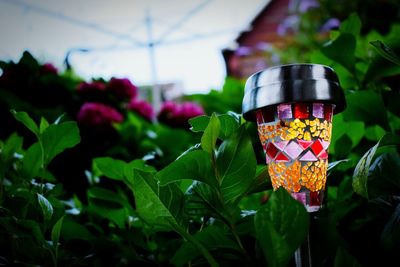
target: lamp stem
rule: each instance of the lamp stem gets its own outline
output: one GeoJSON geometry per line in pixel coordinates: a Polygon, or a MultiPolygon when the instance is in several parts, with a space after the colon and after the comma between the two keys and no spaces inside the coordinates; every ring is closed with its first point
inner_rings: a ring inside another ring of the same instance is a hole
{"type": "Polygon", "coordinates": [[[295,251],[295,266],[298,267],[311,267],[315,265],[315,259],[313,256],[315,252],[315,248],[316,222],[318,218],[316,215],[317,212],[310,212],[310,221],[309,230],[306,239],[302,245],[295,251]]]}

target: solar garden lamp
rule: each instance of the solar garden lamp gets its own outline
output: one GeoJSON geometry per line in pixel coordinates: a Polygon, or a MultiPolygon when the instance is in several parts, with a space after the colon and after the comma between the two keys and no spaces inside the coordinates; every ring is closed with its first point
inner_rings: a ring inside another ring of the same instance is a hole
{"type": "Polygon", "coordinates": [[[274,191],[283,186],[296,199],[302,203],[308,212],[317,212],[322,206],[323,196],[326,183],[328,162],[328,151],[331,139],[332,125],[332,115],[344,111],[345,105],[344,95],[339,83],[338,78],[334,70],[329,67],[317,64],[292,64],[273,67],[256,73],[249,77],[246,83],[243,101],[243,115],[245,119],[257,122],[259,138],[263,148],[272,184],[274,191]]]}
{"type": "Polygon", "coordinates": [[[258,133],[265,155],[269,173],[274,190],[283,187],[296,199],[303,203],[308,212],[314,212],[321,208],[326,181],[326,177],[328,162],[328,151],[331,138],[333,114],[340,112],[345,108],[344,96],[337,77],[333,69],[326,66],[315,64],[294,64],[274,67],[255,73],[247,80],[243,102],[243,114],[245,119],[257,121],[258,133]]]}

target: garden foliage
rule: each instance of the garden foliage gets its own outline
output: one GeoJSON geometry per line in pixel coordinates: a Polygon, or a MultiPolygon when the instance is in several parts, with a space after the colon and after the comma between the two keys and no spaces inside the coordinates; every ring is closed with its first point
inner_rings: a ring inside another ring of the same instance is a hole
{"type": "MultiPolygon", "coordinates": [[[[243,90],[241,83],[228,79],[224,91],[187,97],[202,103],[209,114],[190,119],[191,133],[186,129],[151,121],[119,104],[115,97],[120,95],[101,89],[95,93],[96,102],[114,108],[121,116],[112,117],[105,128],[74,121],[80,109],[89,96],[71,92],[80,83],[70,74],[46,76],[50,83],[36,69],[33,75],[28,67],[40,68],[30,54],[25,54],[21,63],[11,66],[26,74],[15,88],[3,81],[1,89],[2,115],[6,129],[0,144],[0,264],[20,266],[40,265],[49,266],[191,266],[292,266],[294,252],[304,242],[310,227],[315,233],[313,257],[317,266],[385,266],[398,261],[396,256],[400,248],[400,158],[399,151],[400,137],[399,50],[400,25],[393,25],[389,34],[381,35],[375,32],[360,36],[361,22],[354,13],[337,30],[332,32],[330,41],[310,54],[311,62],[333,66],[346,93],[347,109],[334,117],[327,191],[324,208],[310,217],[303,206],[282,189],[273,192],[266,170],[254,123],[244,121],[239,112],[243,90]],[[36,88],[40,94],[46,84],[59,85],[54,93],[65,93],[64,102],[59,104],[25,97],[26,88],[36,88]]],[[[122,94],[122,102],[131,103],[132,94],[122,94]]],[[[3,77],[10,66],[3,62],[3,77]]],[[[112,82],[98,81],[107,87],[112,82]]]]}

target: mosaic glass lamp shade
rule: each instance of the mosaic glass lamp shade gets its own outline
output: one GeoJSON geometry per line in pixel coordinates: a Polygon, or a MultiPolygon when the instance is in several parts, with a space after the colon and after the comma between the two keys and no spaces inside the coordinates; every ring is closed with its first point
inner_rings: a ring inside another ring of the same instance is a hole
{"type": "Polygon", "coordinates": [[[344,96],[336,74],[332,69],[326,66],[315,64],[293,64],[270,68],[252,75],[248,80],[245,87],[245,93],[243,101],[243,115],[248,120],[257,121],[259,137],[264,150],[269,173],[274,190],[282,186],[291,193],[293,197],[302,202],[309,212],[317,211],[321,206],[325,187],[328,162],[328,151],[331,138],[333,114],[340,112],[345,108],[344,96]]]}

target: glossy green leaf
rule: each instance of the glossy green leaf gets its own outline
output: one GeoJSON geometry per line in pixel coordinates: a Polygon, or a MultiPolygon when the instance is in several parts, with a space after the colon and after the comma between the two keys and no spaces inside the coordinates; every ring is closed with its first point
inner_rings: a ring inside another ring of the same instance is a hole
{"type": "Polygon", "coordinates": [[[224,201],[227,202],[232,201],[241,196],[248,190],[255,177],[257,164],[251,141],[244,126],[241,126],[237,132],[228,139],[224,141],[218,149],[216,163],[218,172],[218,176],[217,178],[220,184],[220,188],[224,201]]]}
{"type": "Polygon", "coordinates": [[[22,174],[24,178],[29,179],[35,178],[39,173],[40,168],[41,168],[43,163],[42,160],[42,154],[43,156],[42,150],[39,143],[34,143],[34,144],[30,146],[27,150],[24,155],[23,160],[22,174]]]}
{"type": "Polygon", "coordinates": [[[42,133],[46,130],[49,125],[48,121],[43,117],[42,117],[40,122],[40,126],[39,127],[40,133],[42,133]]]}
{"type": "Polygon", "coordinates": [[[53,243],[53,247],[57,248],[59,240],[62,227],[64,216],[62,216],[54,225],[51,232],[51,238],[53,243]]]}
{"type": "Polygon", "coordinates": [[[42,195],[41,194],[37,194],[37,196],[38,202],[41,208],[43,215],[43,217],[45,221],[49,221],[51,218],[53,214],[53,207],[49,201],[42,195]]]}
{"type": "MultiPolygon", "coordinates": [[[[230,135],[236,131],[239,126],[238,120],[232,115],[224,114],[217,116],[220,122],[220,126],[219,139],[220,137],[223,141],[224,140],[230,136],[230,135]]],[[[210,116],[201,116],[190,119],[189,122],[192,126],[191,130],[194,132],[204,132],[210,120],[210,116]]]]}
{"type": "Polygon", "coordinates": [[[378,148],[384,146],[396,145],[400,144],[400,138],[391,134],[386,134],[378,143],[366,152],[357,164],[354,171],[353,176],[353,181],[352,183],[354,191],[360,195],[368,198],[368,189],[367,185],[369,172],[371,163],[374,156],[378,148]]]}
{"type": "Polygon", "coordinates": [[[125,173],[125,168],[127,164],[127,163],[121,160],[115,159],[113,159],[109,157],[100,157],[102,158],[97,158],[93,159],[93,163],[92,167],[94,172],[98,175],[103,175],[111,179],[118,180],[123,180],[125,173]]]}
{"type": "Polygon", "coordinates": [[[349,33],[357,37],[360,35],[361,25],[361,21],[357,13],[352,13],[346,20],[342,22],[339,29],[341,33],[349,33]]]}
{"type": "Polygon", "coordinates": [[[73,147],[80,142],[80,138],[78,126],[77,126],[76,122],[66,122],[56,125],[50,125],[43,133],[41,137],[44,152],[45,160],[46,165],[57,155],[65,150],[65,149],[73,147]]]}
{"type": "Polygon", "coordinates": [[[216,181],[212,171],[210,155],[206,151],[200,150],[196,150],[188,153],[179,158],[157,173],[157,178],[160,182],[160,185],[165,185],[169,183],[185,179],[195,180],[207,183],[211,185],[216,185],[216,181]]]}
{"type": "Polygon", "coordinates": [[[207,184],[195,181],[189,188],[185,194],[186,198],[185,206],[185,210],[189,215],[200,217],[207,216],[221,219],[223,221],[227,222],[228,220],[225,214],[225,210],[218,199],[218,194],[216,190],[207,184]]]}
{"type": "Polygon", "coordinates": [[[345,33],[340,35],[337,39],[329,43],[321,48],[321,52],[326,56],[332,60],[342,65],[351,72],[353,72],[355,64],[355,56],[356,40],[353,34],[345,33]]]}
{"type": "Polygon", "coordinates": [[[398,152],[394,149],[390,150],[386,148],[385,152],[377,157],[371,165],[368,175],[367,183],[368,195],[371,199],[384,196],[389,196],[398,194],[400,190],[400,156],[398,152]]]}
{"type": "Polygon", "coordinates": [[[371,41],[370,43],[377,51],[381,56],[390,61],[398,65],[400,65],[400,56],[394,52],[391,48],[381,41],[379,40],[375,40],[377,41],[371,41]]]}
{"type": "Polygon", "coordinates": [[[302,204],[291,197],[285,189],[280,188],[272,194],[268,201],[257,213],[255,217],[255,225],[257,241],[259,241],[269,266],[287,266],[295,251],[302,243],[305,239],[307,235],[309,227],[309,216],[302,204]]]}
{"type": "Polygon", "coordinates": [[[220,122],[216,114],[214,113],[213,113],[207,126],[201,138],[201,145],[204,151],[205,151],[209,153],[214,153],[217,138],[218,138],[220,131],[220,122]]]}
{"type": "Polygon", "coordinates": [[[183,207],[183,194],[179,188],[174,184],[170,184],[161,187],[158,183],[153,174],[144,172],[139,170],[133,169],[132,173],[127,177],[126,182],[132,190],[134,194],[137,212],[141,218],[151,225],[158,226],[164,229],[174,230],[173,225],[180,225],[183,219],[182,215],[183,207]]]}
{"type": "Polygon", "coordinates": [[[15,118],[17,120],[24,124],[31,132],[35,134],[37,138],[39,138],[40,132],[40,131],[37,125],[33,119],[25,112],[17,112],[14,110],[11,111],[15,118]]]}
{"type": "MultiPolygon", "coordinates": [[[[225,249],[232,250],[232,253],[236,253],[240,254],[239,249],[237,244],[228,233],[225,229],[217,226],[211,225],[196,233],[193,237],[199,241],[202,244],[209,250],[220,249],[225,249]]],[[[202,255],[200,251],[190,242],[185,242],[177,251],[171,261],[175,266],[182,266],[195,259],[202,255]]]]}

